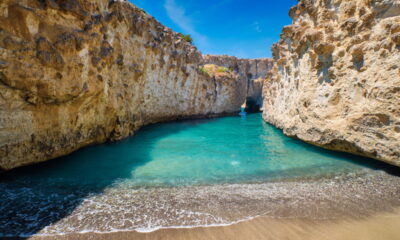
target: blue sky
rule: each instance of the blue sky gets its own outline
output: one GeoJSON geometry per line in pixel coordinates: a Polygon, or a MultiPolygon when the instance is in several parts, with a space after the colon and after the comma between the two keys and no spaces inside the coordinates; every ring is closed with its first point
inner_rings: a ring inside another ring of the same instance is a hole
{"type": "Polygon", "coordinates": [[[226,54],[242,58],[252,58],[271,57],[271,49],[272,44],[278,41],[282,27],[291,23],[288,13],[289,9],[298,2],[295,0],[129,0],[134,4],[142,8],[151,15],[163,24],[178,32],[191,35],[194,39],[194,43],[203,54],[226,54]]]}

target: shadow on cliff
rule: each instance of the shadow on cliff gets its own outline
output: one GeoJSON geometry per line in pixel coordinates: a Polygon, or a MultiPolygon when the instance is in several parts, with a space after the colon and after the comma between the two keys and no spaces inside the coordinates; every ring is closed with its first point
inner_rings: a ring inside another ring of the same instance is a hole
{"type": "MultiPolygon", "coordinates": [[[[388,174],[395,176],[400,177],[400,167],[395,166],[378,160],[348,153],[330,150],[319,147],[316,146],[303,141],[296,138],[288,138],[288,141],[302,148],[304,148],[311,152],[318,153],[323,155],[332,157],[335,161],[348,162],[352,163],[355,165],[361,166],[370,169],[378,170],[386,172],[388,174]]],[[[277,129],[282,136],[285,136],[281,129],[277,129]]],[[[299,168],[299,172],[303,170],[307,171],[307,169],[303,169],[299,168]]]]}
{"type": "Polygon", "coordinates": [[[121,142],[105,144],[82,149],[68,156],[40,164],[14,170],[0,175],[0,239],[27,239],[47,227],[69,215],[89,196],[101,193],[107,188],[119,181],[131,178],[134,171],[152,160],[151,152],[155,144],[164,137],[212,120],[213,119],[182,122],[178,124],[169,123],[144,127],[136,135],[121,142]]]}

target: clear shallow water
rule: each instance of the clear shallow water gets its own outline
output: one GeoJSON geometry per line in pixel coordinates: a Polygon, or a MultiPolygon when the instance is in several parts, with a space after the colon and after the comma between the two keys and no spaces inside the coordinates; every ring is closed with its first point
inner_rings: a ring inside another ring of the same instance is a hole
{"type": "Polygon", "coordinates": [[[327,179],[334,179],[339,183],[343,177],[353,179],[362,176],[374,176],[383,172],[375,170],[383,166],[377,162],[345,154],[323,150],[284,136],[281,131],[263,122],[260,114],[253,114],[246,117],[231,117],[208,120],[201,120],[159,124],[143,128],[133,137],[121,142],[87,148],[60,159],[10,172],[0,178],[0,236],[30,235],[36,233],[49,234],[92,231],[108,232],[120,230],[151,229],[159,227],[224,224],[261,214],[271,213],[280,207],[291,206],[295,209],[295,203],[302,200],[289,193],[297,194],[293,184],[309,179],[309,186],[297,187],[297,191],[305,187],[302,197],[307,198],[306,190],[312,188],[314,192],[321,188],[313,183],[320,181],[331,184],[327,179]],[[283,196],[293,202],[278,200],[283,196]],[[228,214],[224,209],[236,209],[228,214]]]}
{"type": "Polygon", "coordinates": [[[365,166],[374,167],[375,162],[366,160],[359,157],[323,150],[284,136],[281,131],[263,122],[260,114],[253,114],[244,118],[238,117],[229,117],[217,119],[188,121],[160,124],[143,128],[135,136],[121,142],[86,148],[61,159],[17,171],[11,181],[26,181],[37,184],[100,188],[121,181],[129,181],[130,185],[145,186],[168,186],[231,183],[250,182],[260,182],[277,178],[311,177],[346,171],[361,171],[366,169],[361,163],[366,161],[365,166]]]}

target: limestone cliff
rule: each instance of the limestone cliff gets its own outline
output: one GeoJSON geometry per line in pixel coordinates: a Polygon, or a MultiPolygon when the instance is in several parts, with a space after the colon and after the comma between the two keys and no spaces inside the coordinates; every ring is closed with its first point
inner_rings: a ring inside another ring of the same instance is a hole
{"type": "Polygon", "coordinates": [[[303,0],[289,11],[294,23],[284,28],[279,42],[273,48],[273,53],[276,64],[264,87],[264,116],[265,120],[283,129],[286,134],[325,148],[362,155],[400,166],[400,2],[393,0],[303,0]]]}
{"type": "Polygon", "coordinates": [[[204,58],[205,63],[218,65],[226,68],[236,73],[239,78],[243,81],[247,82],[246,91],[247,107],[251,111],[255,111],[259,110],[262,106],[262,89],[264,80],[272,68],[273,64],[273,60],[268,58],[258,59],[240,59],[232,56],[222,55],[205,55],[204,58]]]}
{"type": "Polygon", "coordinates": [[[203,61],[202,56],[193,46],[185,41],[176,33],[165,27],[141,10],[128,2],[100,0],[3,0],[0,3],[0,169],[5,170],[54,158],[70,153],[82,147],[111,140],[116,140],[129,136],[145,124],[176,119],[231,113],[239,110],[246,96],[231,94],[244,85],[235,75],[226,75],[221,79],[211,78],[201,70],[203,61]]]}

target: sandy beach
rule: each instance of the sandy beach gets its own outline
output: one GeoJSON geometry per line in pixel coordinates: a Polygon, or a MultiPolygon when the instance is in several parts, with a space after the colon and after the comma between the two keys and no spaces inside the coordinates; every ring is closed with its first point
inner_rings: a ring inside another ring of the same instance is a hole
{"type": "Polygon", "coordinates": [[[60,236],[38,237],[33,237],[27,239],[31,240],[109,240],[118,240],[137,239],[154,240],[158,239],[169,240],[208,240],[227,239],[231,240],[236,239],[256,240],[263,239],[268,240],[283,239],[308,240],[350,240],[354,239],[371,240],[383,239],[388,240],[396,240],[400,239],[400,209],[389,213],[383,213],[373,216],[361,219],[356,219],[320,221],[301,219],[276,219],[261,217],[248,221],[224,227],[214,227],[183,229],[164,229],[149,233],[127,232],[104,234],[87,233],[85,234],[73,234],[60,236]]]}
{"type": "MultiPolygon", "coordinates": [[[[398,177],[379,171],[373,174],[349,175],[345,174],[340,178],[265,183],[261,184],[243,184],[170,188],[134,191],[130,188],[112,188],[98,195],[85,199],[70,212],[61,217],[45,223],[41,218],[37,218],[37,227],[32,230],[28,229],[29,225],[25,224],[22,229],[15,224],[3,229],[12,236],[13,231],[22,236],[32,236],[23,238],[4,238],[8,240],[15,239],[44,240],[129,239],[208,239],[333,239],[400,239],[400,206],[398,197],[399,189],[398,177]],[[156,231],[145,233],[136,232],[135,229],[148,231],[158,226],[166,227],[156,231]],[[249,218],[241,222],[227,226],[223,224],[249,218]],[[187,226],[212,226],[219,225],[218,227],[203,227],[183,228],[187,226]],[[189,212],[204,212],[203,215],[190,215],[189,212]],[[118,228],[118,223],[127,223],[118,228]],[[186,208],[186,212],[178,211],[186,208]],[[212,222],[209,217],[215,217],[212,222]],[[36,229],[33,235],[29,233],[36,229]],[[133,220],[138,221],[133,225],[133,220]],[[177,228],[172,226],[183,226],[177,228]]],[[[10,216],[19,212],[15,211],[8,213],[10,216]]],[[[48,203],[44,206],[54,206],[48,203]]],[[[66,203],[61,202],[62,207],[66,203]]]]}

